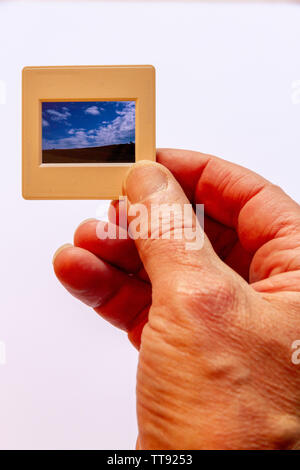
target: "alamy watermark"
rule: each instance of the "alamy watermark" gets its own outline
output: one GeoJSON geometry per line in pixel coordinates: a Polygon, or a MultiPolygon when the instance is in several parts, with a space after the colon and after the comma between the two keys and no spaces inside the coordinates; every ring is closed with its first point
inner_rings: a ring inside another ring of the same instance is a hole
{"type": "Polygon", "coordinates": [[[295,340],[292,345],[291,347],[294,351],[291,358],[293,364],[296,365],[300,365],[300,340],[295,340]]]}
{"type": "Polygon", "coordinates": [[[191,204],[150,204],[150,206],[140,203],[127,206],[127,197],[119,198],[119,226],[126,229],[122,231],[117,231],[116,221],[117,217],[115,206],[111,206],[110,219],[112,223],[105,225],[99,222],[96,231],[98,239],[125,239],[130,237],[134,240],[143,239],[168,239],[183,240],[185,245],[185,250],[199,250],[203,247],[204,239],[204,204],[196,204],[194,208],[191,204]]]}
{"type": "Polygon", "coordinates": [[[6,363],[6,346],[4,342],[2,341],[0,341],[0,365],[5,365],[6,363]]]}

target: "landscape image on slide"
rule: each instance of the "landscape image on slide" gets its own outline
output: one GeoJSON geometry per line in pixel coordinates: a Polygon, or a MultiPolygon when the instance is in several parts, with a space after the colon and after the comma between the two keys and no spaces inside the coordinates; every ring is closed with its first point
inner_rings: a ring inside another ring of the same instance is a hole
{"type": "Polygon", "coordinates": [[[80,102],[42,102],[42,163],[52,164],[56,163],[131,163],[135,161],[135,101],[110,101],[80,102]]]}

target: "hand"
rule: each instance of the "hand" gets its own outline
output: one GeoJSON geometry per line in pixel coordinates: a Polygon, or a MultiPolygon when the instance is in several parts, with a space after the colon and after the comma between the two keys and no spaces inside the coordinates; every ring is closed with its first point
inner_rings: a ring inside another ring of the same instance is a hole
{"type": "MultiPolygon", "coordinates": [[[[187,252],[184,239],[98,240],[96,233],[97,221],[91,220],[78,227],[74,239],[74,246],[65,247],[56,254],[54,264],[56,275],[69,292],[93,308],[111,323],[127,331],[130,339],[140,349],[137,379],[137,408],[139,435],[137,447],[141,449],[291,449],[300,447],[300,366],[292,362],[292,343],[300,337],[300,207],[280,189],[251,171],[209,155],[179,150],[160,150],[157,155],[158,164],[138,163],[130,171],[123,187],[131,206],[140,201],[149,208],[151,204],[200,202],[205,205],[205,241],[201,250],[187,252]]],[[[175,219],[171,232],[179,230],[175,219]]]]}

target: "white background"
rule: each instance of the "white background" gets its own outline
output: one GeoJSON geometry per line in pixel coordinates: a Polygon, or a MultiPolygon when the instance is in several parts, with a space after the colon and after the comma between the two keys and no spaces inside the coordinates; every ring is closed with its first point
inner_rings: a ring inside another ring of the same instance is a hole
{"type": "MultiPolygon", "coordinates": [[[[95,215],[99,205],[98,201],[24,201],[21,196],[21,68],[28,65],[154,64],[157,70],[157,145],[162,146],[188,148],[215,154],[251,168],[280,185],[299,201],[300,112],[299,93],[293,96],[292,83],[300,79],[300,4],[281,2],[258,3],[228,2],[136,2],[58,1],[24,2],[0,0],[0,136],[1,244],[0,267],[0,340],[6,344],[6,365],[0,364],[0,448],[134,448],[137,433],[135,414],[135,378],[137,354],[129,345],[125,334],[110,327],[93,312],[66,293],[56,280],[51,265],[52,254],[59,245],[72,240],[73,231],[81,220],[95,215]]],[[[100,212],[105,213],[106,203],[100,203],[100,212]]]]}

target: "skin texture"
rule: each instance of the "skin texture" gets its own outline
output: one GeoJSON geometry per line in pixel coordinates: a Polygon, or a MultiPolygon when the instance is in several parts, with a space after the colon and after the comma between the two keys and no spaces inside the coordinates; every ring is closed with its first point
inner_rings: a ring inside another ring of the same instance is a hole
{"type": "MultiPolygon", "coordinates": [[[[54,257],[54,267],[57,277],[69,292],[93,308],[104,318],[127,332],[130,340],[139,350],[139,362],[137,374],[137,412],[139,432],[137,449],[300,449],[300,366],[292,363],[292,343],[300,338],[300,207],[280,189],[249,170],[212,156],[190,151],[165,149],[157,152],[157,163],[141,162],[133,166],[123,184],[130,206],[141,202],[146,205],[169,203],[201,203],[205,205],[205,241],[201,250],[186,250],[186,241],[172,238],[181,228],[177,219],[172,220],[170,239],[133,239],[99,240],[96,233],[97,220],[90,220],[77,227],[74,238],[74,246],[65,246],[54,257]]],[[[114,202],[109,212],[111,221],[116,210],[118,224],[124,209],[114,202]]],[[[161,236],[162,229],[156,227],[161,236]]]]}

